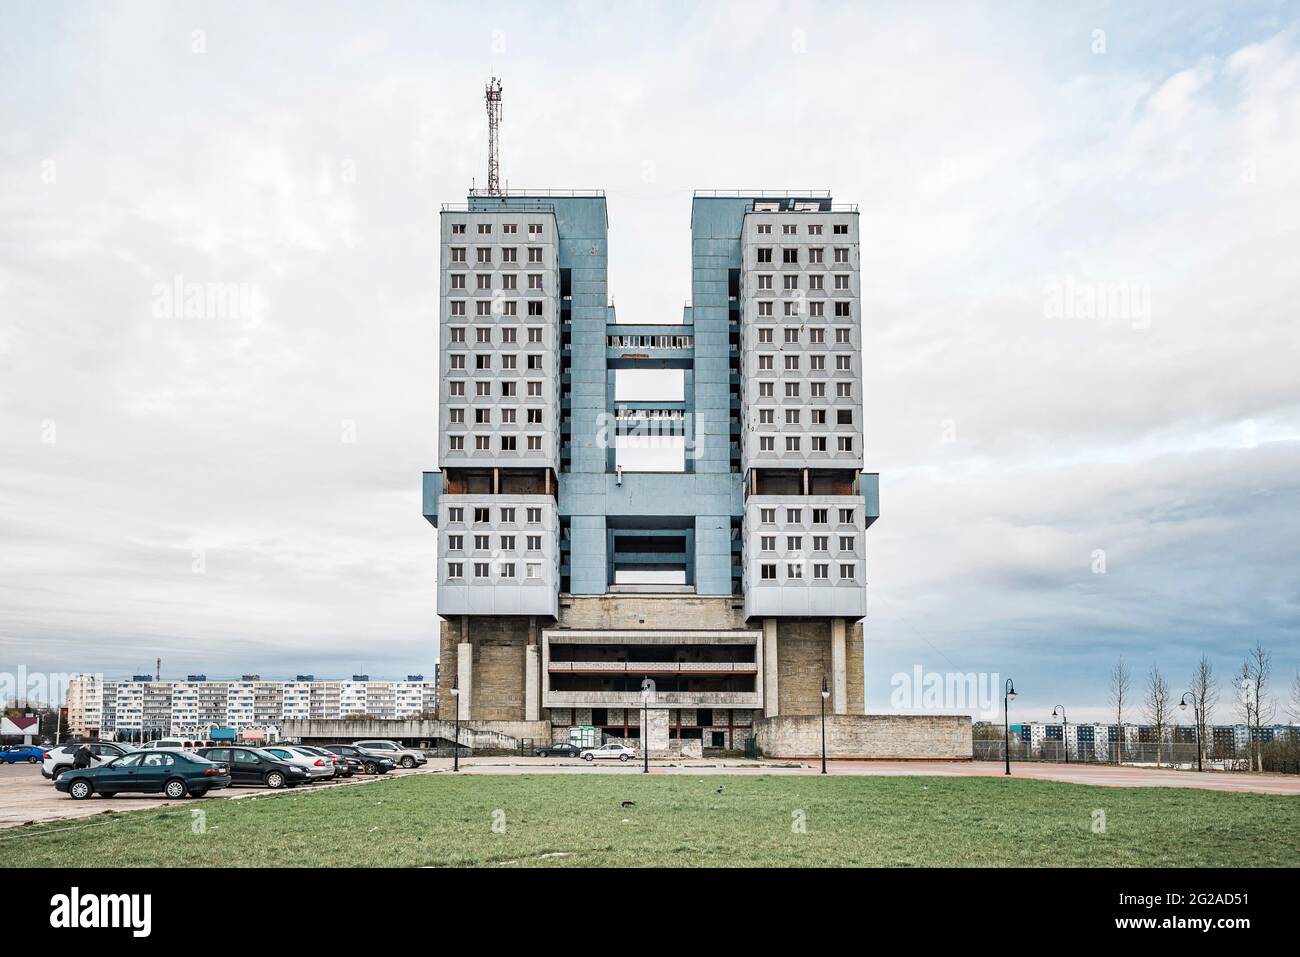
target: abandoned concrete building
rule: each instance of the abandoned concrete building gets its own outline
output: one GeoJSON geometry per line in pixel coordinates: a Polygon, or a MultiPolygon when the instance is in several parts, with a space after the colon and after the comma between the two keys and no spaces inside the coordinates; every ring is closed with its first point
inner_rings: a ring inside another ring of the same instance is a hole
{"type": "MultiPolygon", "coordinates": [[[[743,748],[752,734],[771,751],[802,750],[800,720],[825,712],[834,718],[864,714],[865,535],[879,514],[877,474],[864,472],[858,211],[821,194],[696,192],[691,207],[691,298],[679,323],[619,324],[607,287],[608,220],[603,192],[479,191],[441,213],[439,470],[424,473],[424,515],[437,529],[437,612],[441,615],[439,717],[536,741],[568,740],[571,727],[595,727],[603,736],[647,743],[652,755],[743,748]],[[646,371],[651,371],[661,397],[645,397],[646,371]]],[[[832,720],[839,750],[860,749],[862,729],[832,720]]]]}

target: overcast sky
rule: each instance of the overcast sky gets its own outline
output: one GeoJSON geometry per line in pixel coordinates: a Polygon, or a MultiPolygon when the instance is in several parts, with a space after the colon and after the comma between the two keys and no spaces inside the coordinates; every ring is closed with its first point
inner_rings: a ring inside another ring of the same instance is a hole
{"type": "MultiPolygon", "coordinates": [[[[484,80],[504,78],[503,172],[512,188],[604,188],[610,205],[610,290],[622,322],[678,321],[689,294],[689,213],[692,188],[821,188],[861,207],[867,468],[881,473],[882,516],[869,533],[868,708],[889,708],[892,674],[914,668],[1013,676],[1021,718],[1044,717],[1060,702],[1078,719],[1103,715],[1107,670],[1122,653],[1140,678],[1156,662],[1180,692],[1203,651],[1226,680],[1256,637],[1273,649],[1279,700],[1300,665],[1300,12],[1294,4],[699,4],[453,5],[426,3],[7,3],[0,13],[0,670],[146,672],[161,655],[164,675],[431,673],[436,655],[435,532],[421,516],[420,470],[436,466],[437,210],[485,175],[484,80]],[[209,317],[189,317],[168,291],[179,283],[226,284],[241,293],[209,317]]],[[[1228,693],[1219,718],[1237,718],[1228,693]]]]}

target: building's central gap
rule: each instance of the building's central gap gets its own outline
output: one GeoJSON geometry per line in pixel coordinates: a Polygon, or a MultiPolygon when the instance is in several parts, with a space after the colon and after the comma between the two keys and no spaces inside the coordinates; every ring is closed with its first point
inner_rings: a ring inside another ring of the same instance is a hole
{"type": "Polygon", "coordinates": [[[685,401],[685,377],[682,369],[620,369],[615,371],[615,403],[635,403],[637,407],[626,409],[619,422],[619,433],[615,439],[615,465],[629,472],[684,472],[686,445],[679,405],[685,401]],[[656,401],[678,407],[672,410],[653,408],[656,401]]]}

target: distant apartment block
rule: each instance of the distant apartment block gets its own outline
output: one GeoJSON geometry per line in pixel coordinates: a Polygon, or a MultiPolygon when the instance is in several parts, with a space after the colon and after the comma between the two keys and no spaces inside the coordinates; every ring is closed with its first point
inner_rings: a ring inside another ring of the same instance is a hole
{"type": "Polygon", "coordinates": [[[244,675],[237,679],[211,679],[196,673],[183,680],[155,680],[151,675],[138,675],[126,680],[107,680],[95,675],[80,675],[72,679],[67,690],[69,732],[74,735],[127,740],[145,740],[178,736],[197,737],[216,727],[244,730],[277,728],[284,720],[336,720],[362,715],[382,719],[402,719],[433,715],[437,708],[436,680],[425,680],[423,675],[409,675],[403,680],[372,680],[366,675],[355,675],[346,680],[318,680],[312,675],[299,675],[293,680],[262,679],[259,675],[244,675]]]}
{"type": "MultiPolygon", "coordinates": [[[[1166,725],[1158,736],[1154,726],[1137,724],[1073,723],[1064,726],[1059,722],[1028,722],[1010,726],[1035,754],[1046,752],[1065,754],[1077,760],[1103,760],[1114,754],[1117,742],[1123,741],[1126,752],[1146,745],[1163,744],[1196,745],[1196,729],[1192,723],[1166,725]]],[[[1206,728],[1206,757],[1233,757],[1243,752],[1251,740],[1256,737],[1255,729],[1244,724],[1230,725],[1212,725],[1206,728]]],[[[1261,727],[1258,732],[1260,742],[1266,744],[1276,741],[1300,739],[1300,726],[1275,724],[1261,727]]]]}

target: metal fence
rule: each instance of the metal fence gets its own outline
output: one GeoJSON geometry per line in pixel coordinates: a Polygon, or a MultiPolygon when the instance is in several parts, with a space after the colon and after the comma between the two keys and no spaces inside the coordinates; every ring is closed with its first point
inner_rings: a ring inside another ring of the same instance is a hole
{"type": "MultiPolygon", "coordinates": [[[[1118,748],[1114,745],[1094,747],[1087,744],[1071,745],[1067,759],[1065,744],[1058,740],[1048,740],[1035,747],[1022,742],[1012,741],[1009,755],[1013,762],[1073,762],[1091,764],[1123,764],[1191,768],[1197,767],[1197,745],[1189,742],[1132,742],[1118,748]]],[[[1202,758],[1202,765],[1207,769],[1230,771],[1249,771],[1255,766],[1248,748],[1230,749],[1212,746],[1202,758]]],[[[1300,749],[1267,742],[1260,751],[1264,771],[1295,774],[1300,773],[1300,749]]],[[[978,739],[973,742],[973,756],[976,761],[1005,761],[1004,739],[992,739],[978,739]]]]}

